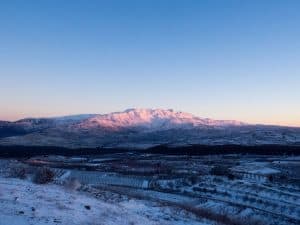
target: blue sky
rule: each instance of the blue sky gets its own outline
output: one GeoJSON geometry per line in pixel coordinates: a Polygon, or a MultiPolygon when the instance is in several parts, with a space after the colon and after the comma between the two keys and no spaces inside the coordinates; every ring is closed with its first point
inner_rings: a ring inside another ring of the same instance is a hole
{"type": "Polygon", "coordinates": [[[187,0],[183,1],[173,0],[116,1],[118,0],[96,1],[62,1],[56,0],[32,1],[2,0],[0,4],[0,76],[1,80],[0,93],[0,120],[11,120],[31,116],[46,116],[85,113],[103,113],[135,107],[160,108],[169,108],[190,112],[200,116],[221,119],[235,119],[253,123],[267,123],[300,126],[300,12],[300,2],[287,0],[258,1],[226,0],[187,0]]]}

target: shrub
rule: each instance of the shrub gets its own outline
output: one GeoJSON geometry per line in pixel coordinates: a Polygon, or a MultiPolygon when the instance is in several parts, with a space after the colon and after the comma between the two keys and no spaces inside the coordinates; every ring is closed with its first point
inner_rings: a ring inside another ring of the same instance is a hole
{"type": "Polygon", "coordinates": [[[188,178],[189,182],[193,185],[196,184],[198,179],[197,176],[191,176],[188,178]]]}
{"type": "Polygon", "coordinates": [[[231,180],[235,179],[235,177],[232,173],[228,167],[217,165],[219,166],[215,166],[210,170],[210,174],[212,175],[219,176],[225,176],[229,179],[231,180]]]}
{"type": "Polygon", "coordinates": [[[235,178],[235,176],[231,173],[229,173],[226,175],[229,180],[234,180],[235,178]]]}
{"type": "Polygon", "coordinates": [[[10,177],[18,178],[22,179],[25,179],[26,177],[26,169],[23,167],[13,167],[15,168],[11,168],[10,173],[10,177]]]}
{"type": "Polygon", "coordinates": [[[90,207],[92,206],[88,205],[83,206],[86,208],[84,209],[90,210],[92,208],[90,207]]]}
{"type": "Polygon", "coordinates": [[[213,175],[220,176],[224,176],[228,174],[229,174],[229,169],[227,167],[221,166],[217,165],[219,166],[215,166],[210,170],[210,174],[213,175]]]}
{"type": "Polygon", "coordinates": [[[274,180],[274,177],[271,175],[268,176],[268,181],[271,182],[275,181],[274,180]]]}
{"type": "Polygon", "coordinates": [[[53,171],[52,171],[48,168],[40,168],[42,169],[38,169],[35,175],[34,174],[33,182],[39,184],[45,184],[50,182],[53,181],[54,175],[53,171]]]}

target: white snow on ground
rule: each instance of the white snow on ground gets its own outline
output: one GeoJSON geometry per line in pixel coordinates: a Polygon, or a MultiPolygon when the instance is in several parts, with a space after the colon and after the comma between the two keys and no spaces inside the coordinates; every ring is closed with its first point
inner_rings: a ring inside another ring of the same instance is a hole
{"type": "Polygon", "coordinates": [[[262,168],[260,169],[249,171],[249,173],[258,174],[266,175],[271,174],[280,173],[280,171],[275,169],[269,168],[262,168]]]}
{"type": "MultiPolygon", "coordinates": [[[[0,225],[38,225],[55,224],[68,225],[72,224],[77,225],[124,225],[128,224],[132,225],[163,224],[167,225],[172,224],[180,225],[185,224],[193,224],[204,225],[189,216],[185,218],[178,217],[174,218],[171,212],[167,213],[163,213],[161,207],[157,207],[151,206],[146,202],[135,200],[126,201],[119,203],[112,204],[92,197],[80,192],[72,191],[68,190],[63,187],[51,184],[47,185],[37,185],[27,181],[9,178],[0,178],[0,225]]],[[[172,209],[164,209],[165,212],[172,209]]]]}

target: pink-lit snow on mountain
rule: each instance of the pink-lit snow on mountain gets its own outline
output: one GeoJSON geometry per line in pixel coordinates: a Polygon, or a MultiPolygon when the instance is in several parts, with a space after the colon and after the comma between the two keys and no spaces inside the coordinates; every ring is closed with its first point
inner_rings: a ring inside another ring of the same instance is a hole
{"type": "Polygon", "coordinates": [[[168,128],[188,127],[207,126],[240,126],[245,124],[238,121],[214,120],[206,118],[201,118],[193,115],[189,113],[175,111],[170,109],[169,110],[159,109],[129,109],[122,112],[117,112],[108,114],[100,115],[96,115],[89,118],[85,120],[80,123],[80,127],[88,128],[95,127],[117,128],[132,127],[142,127],[155,129],[168,128]]]}

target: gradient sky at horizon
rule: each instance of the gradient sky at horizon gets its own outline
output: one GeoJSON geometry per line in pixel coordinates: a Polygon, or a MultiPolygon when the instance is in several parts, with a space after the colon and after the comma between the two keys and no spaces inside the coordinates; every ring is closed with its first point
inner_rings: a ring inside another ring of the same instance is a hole
{"type": "Polygon", "coordinates": [[[2,0],[0,6],[0,120],[14,120],[25,117],[38,117],[85,113],[105,113],[113,111],[121,111],[127,108],[171,108],[192,113],[199,116],[220,119],[234,119],[252,123],[259,123],[300,126],[300,1],[282,0],[264,1],[220,0],[150,0],[140,1],[126,0],[96,1],[72,0],[67,1],[49,0],[40,1],[2,0]]]}

